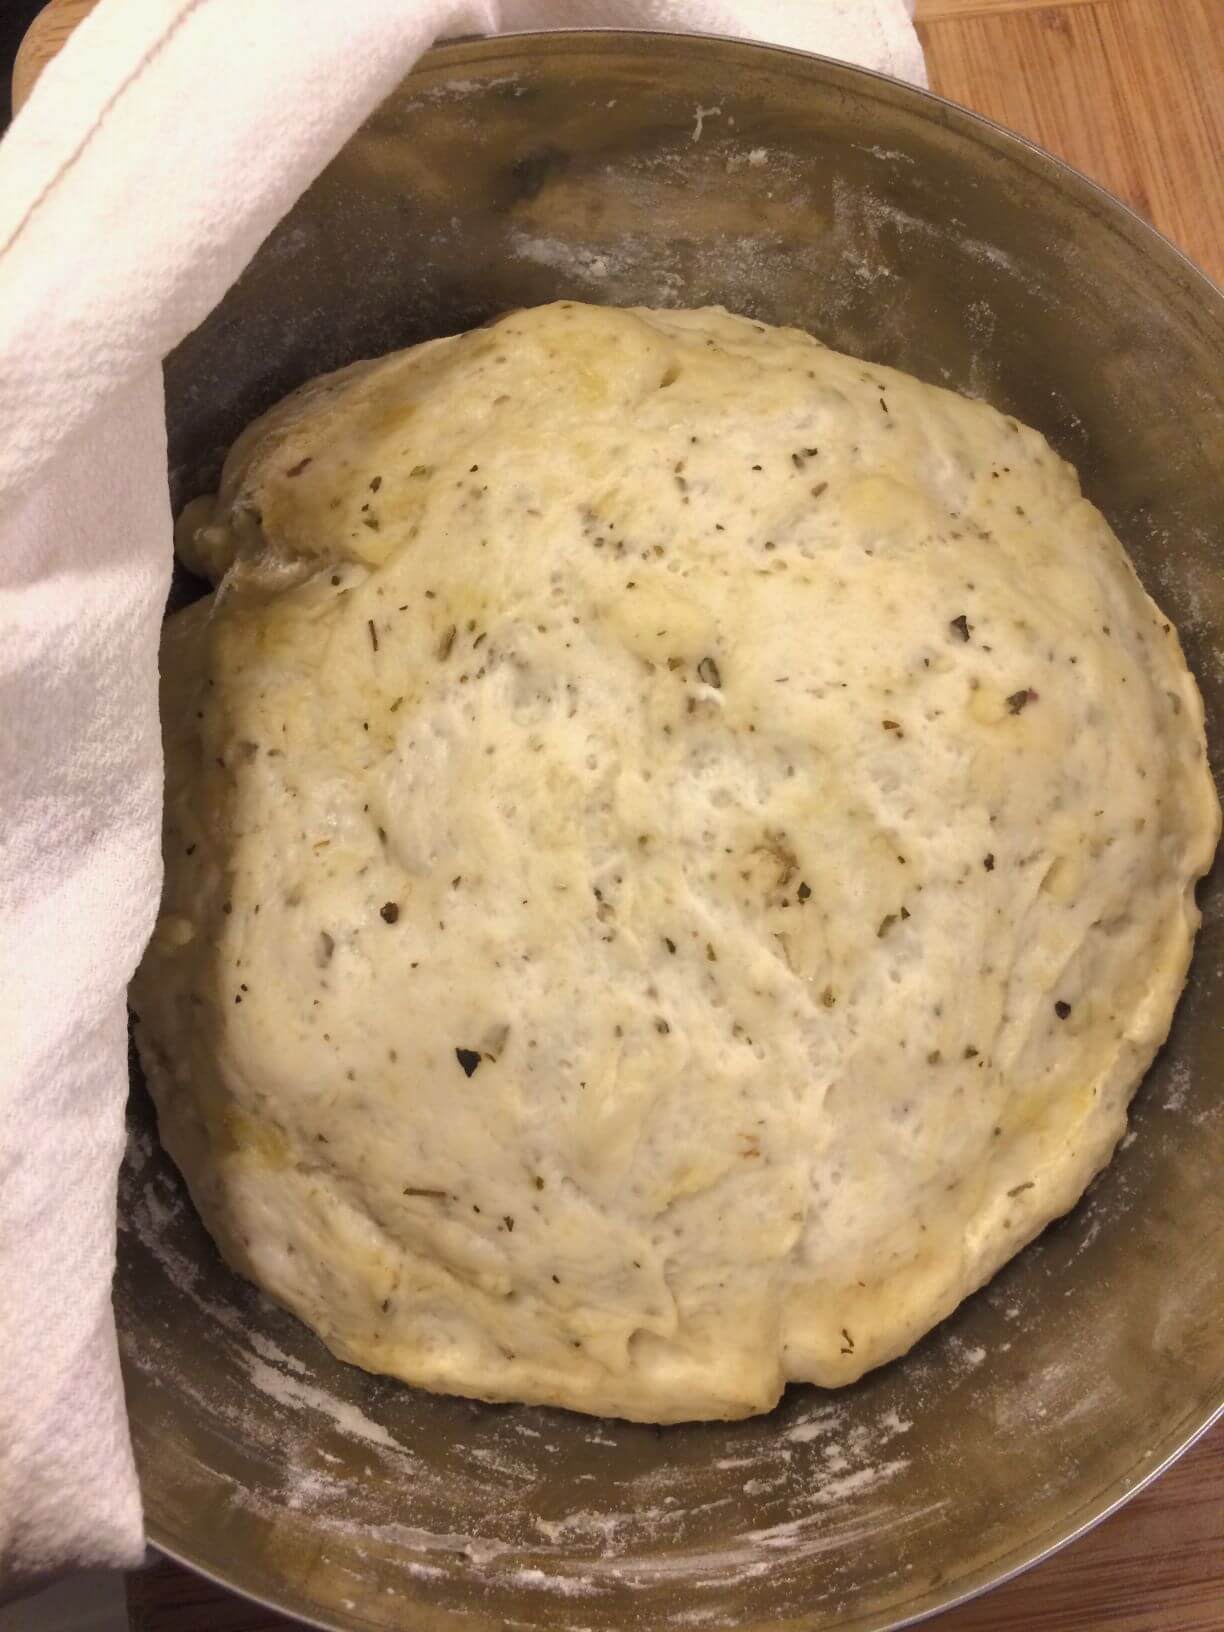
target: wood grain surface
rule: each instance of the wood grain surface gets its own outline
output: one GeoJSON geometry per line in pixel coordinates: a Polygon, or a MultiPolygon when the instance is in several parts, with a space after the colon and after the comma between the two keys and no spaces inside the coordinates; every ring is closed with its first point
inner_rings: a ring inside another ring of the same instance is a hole
{"type": "MultiPolygon", "coordinates": [[[[917,19],[933,89],[1006,125],[1068,160],[1149,218],[1218,281],[1224,281],[1224,0],[917,0],[917,19]]],[[[1167,1474],[1099,1528],[1027,1574],[925,1624],[935,1632],[1224,1632],[1224,1428],[1217,1428],[1167,1474]]],[[[295,1624],[239,1600],[175,1565],[165,1563],[129,1578],[131,1632],[283,1632],[295,1624]]],[[[27,35],[13,73],[15,107],[94,0],[53,0],[27,35]]]]}
{"type": "Polygon", "coordinates": [[[43,68],[60,50],[80,21],[94,8],[98,0],[51,0],[39,14],[23,39],[14,63],[11,86],[13,112],[17,112],[27,98],[43,68]]]}
{"type": "Polygon", "coordinates": [[[951,0],[918,0],[918,24],[933,88],[1023,134],[1072,163],[1149,219],[1219,282],[1224,281],[1224,0],[951,0]]]}

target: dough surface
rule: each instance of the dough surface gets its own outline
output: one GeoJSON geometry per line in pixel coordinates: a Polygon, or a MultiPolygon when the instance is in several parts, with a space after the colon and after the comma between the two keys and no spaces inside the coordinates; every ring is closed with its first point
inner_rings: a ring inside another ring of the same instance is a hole
{"type": "Polygon", "coordinates": [[[138,1041],[166,1143],[226,1258],[312,1326],[341,1358],[434,1390],[660,1421],[738,1417],[770,1408],[789,1378],[839,1386],[904,1351],[1081,1194],[1124,1132],[1127,1102],[1169,1027],[1198,920],[1192,885],[1208,866],[1219,830],[1199,696],[1172,628],[1145,594],[1114,535],[1041,436],[986,406],[722,311],[617,311],[563,303],[342,371],[306,387],[252,426],[230,452],[218,497],[188,508],[179,549],[220,587],[166,624],[163,664],[167,791],[163,914],[132,989],[138,1041]]]}

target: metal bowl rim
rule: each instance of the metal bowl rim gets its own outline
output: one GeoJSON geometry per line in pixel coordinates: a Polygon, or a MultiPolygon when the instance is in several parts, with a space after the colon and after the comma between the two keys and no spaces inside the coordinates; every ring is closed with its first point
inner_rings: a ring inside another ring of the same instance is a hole
{"type": "MultiPolygon", "coordinates": [[[[738,47],[828,69],[860,84],[866,80],[938,113],[962,135],[983,140],[1071,196],[1075,203],[1110,218],[1144,252],[1164,262],[1167,270],[1182,280],[1187,294],[1203,303],[1204,315],[1220,323],[1224,341],[1224,290],[1179,247],[1123,200],[1065,160],[1025,136],[929,88],[831,56],[744,37],[701,31],[590,27],[510,30],[493,35],[462,36],[437,42],[413,64],[410,74],[423,67],[442,66],[476,47],[483,62],[495,59],[497,46],[529,47],[533,41],[580,41],[594,37],[609,41],[650,39],[684,47],[692,43],[738,47]]],[[[1140,1453],[1135,1464],[1150,1464],[1132,1482],[1107,1490],[1085,1504],[1084,1517],[1063,1535],[1019,1544],[1002,1568],[999,1561],[976,1568],[969,1580],[951,1583],[945,1597],[913,1614],[846,1622],[846,1632],[901,1632],[980,1597],[1046,1561],[1092,1531],[1160,1477],[1224,1417],[1224,1376],[1220,1377],[1216,1393],[1158,1445],[1140,1453]]],[[[268,1610],[289,1615],[318,1632],[351,1632],[351,1626],[291,1607],[200,1566],[152,1520],[146,1520],[147,1539],[156,1550],[206,1580],[268,1610]]]]}
{"type": "Polygon", "coordinates": [[[1216,315],[1224,320],[1224,287],[1199,266],[1183,249],[1131,205],[1077,167],[1029,137],[928,87],[840,58],[744,36],[704,31],[683,32],[671,29],[580,27],[510,30],[487,36],[471,35],[440,40],[419,57],[409,73],[433,64],[433,60],[474,47],[536,40],[600,38],[608,40],[650,38],[683,46],[693,42],[734,46],[834,69],[856,80],[870,80],[943,109],[965,125],[964,134],[974,134],[976,126],[1001,139],[1000,145],[1037,161],[1033,168],[1064,182],[1068,180],[1122,221],[1139,237],[1158,247],[1218,308],[1216,315]]]}

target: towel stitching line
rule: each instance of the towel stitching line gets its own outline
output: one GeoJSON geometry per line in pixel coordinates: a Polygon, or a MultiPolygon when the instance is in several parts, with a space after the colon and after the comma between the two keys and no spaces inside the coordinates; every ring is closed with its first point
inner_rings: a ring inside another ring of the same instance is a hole
{"type": "Polygon", "coordinates": [[[27,227],[33,217],[70,170],[77,164],[109,115],[125,94],[174,37],[188,17],[208,0],[189,0],[162,35],[154,42],[107,99],[76,146],[31,202],[0,249],[0,259],[5,258],[27,227]]]}

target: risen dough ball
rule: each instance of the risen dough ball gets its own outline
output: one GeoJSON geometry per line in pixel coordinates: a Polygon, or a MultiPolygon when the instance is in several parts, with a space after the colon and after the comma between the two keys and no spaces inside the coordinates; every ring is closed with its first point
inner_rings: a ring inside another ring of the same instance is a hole
{"type": "Polygon", "coordinates": [[[166,1142],[228,1260],[307,1321],[340,1357],[435,1390],[655,1420],[740,1416],[770,1408],[789,1378],[841,1385],[906,1349],[1082,1192],[1123,1133],[1127,1101],[1168,1028],[1198,920],[1192,893],[1218,834],[1198,694],[1171,628],[1143,591],[1113,534],[1041,436],[988,407],[722,311],[615,311],[562,303],[350,369],[307,387],[250,428],[230,455],[218,500],[192,508],[181,544],[222,583],[165,629],[166,881],[162,918],[133,990],[139,1040],[166,1142]]]}

